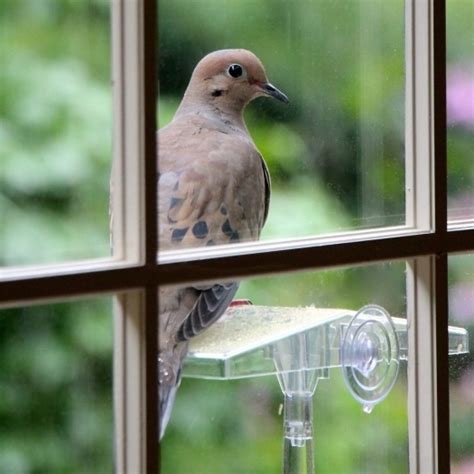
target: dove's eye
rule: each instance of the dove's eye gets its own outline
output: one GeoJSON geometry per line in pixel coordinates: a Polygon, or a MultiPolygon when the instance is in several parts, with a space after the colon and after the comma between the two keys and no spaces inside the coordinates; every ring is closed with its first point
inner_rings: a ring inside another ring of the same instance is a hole
{"type": "Polygon", "coordinates": [[[244,74],[244,70],[242,66],[238,64],[231,64],[228,69],[228,72],[230,76],[234,78],[238,78],[242,76],[244,74]]]}

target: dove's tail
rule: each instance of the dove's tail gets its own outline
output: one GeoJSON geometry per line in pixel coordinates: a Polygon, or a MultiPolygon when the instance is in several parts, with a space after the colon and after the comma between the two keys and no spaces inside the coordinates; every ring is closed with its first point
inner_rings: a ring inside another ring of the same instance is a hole
{"type": "Polygon", "coordinates": [[[187,343],[180,343],[171,350],[160,352],[158,357],[159,381],[159,413],[160,441],[163,437],[169,421],[174,403],[176,393],[181,381],[181,369],[182,361],[186,353],[187,343]]]}

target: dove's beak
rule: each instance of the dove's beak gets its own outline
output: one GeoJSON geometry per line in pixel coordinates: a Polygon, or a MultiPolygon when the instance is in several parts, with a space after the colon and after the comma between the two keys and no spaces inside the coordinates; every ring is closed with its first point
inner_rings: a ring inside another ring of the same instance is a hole
{"type": "Polygon", "coordinates": [[[261,83],[261,88],[265,94],[270,96],[288,105],[289,101],[289,100],[287,96],[282,92],[271,84],[269,83],[263,83],[262,85],[261,83]]]}

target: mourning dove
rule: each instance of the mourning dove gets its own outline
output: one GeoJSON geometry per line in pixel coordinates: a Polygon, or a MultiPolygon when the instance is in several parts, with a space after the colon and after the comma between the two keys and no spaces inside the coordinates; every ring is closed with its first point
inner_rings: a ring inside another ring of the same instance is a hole
{"type": "MultiPolygon", "coordinates": [[[[172,121],[158,132],[159,180],[159,250],[209,246],[257,240],[268,214],[270,194],[270,178],[267,168],[248,131],[243,118],[243,112],[247,104],[257,97],[268,96],[287,103],[289,99],[268,81],[263,65],[252,52],[241,49],[215,51],[207,55],[197,64],[180,105],[172,121]]],[[[181,364],[187,349],[188,341],[219,318],[230,303],[238,288],[238,283],[167,288],[160,289],[159,352],[160,439],[162,437],[169,419],[180,377],[181,364]]]]}

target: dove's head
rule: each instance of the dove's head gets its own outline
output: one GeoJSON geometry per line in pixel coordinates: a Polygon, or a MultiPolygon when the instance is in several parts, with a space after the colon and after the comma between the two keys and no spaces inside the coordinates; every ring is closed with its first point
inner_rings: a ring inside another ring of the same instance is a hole
{"type": "Polygon", "coordinates": [[[288,97],[280,91],[269,82],[263,64],[252,52],[242,49],[218,50],[209,54],[200,61],[195,68],[185,95],[185,100],[203,104],[210,104],[225,112],[241,112],[249,102],[258,97],[265,96],[272,97],[288,104],[288,97]]]}

